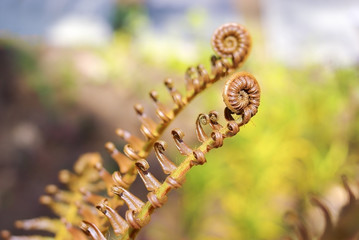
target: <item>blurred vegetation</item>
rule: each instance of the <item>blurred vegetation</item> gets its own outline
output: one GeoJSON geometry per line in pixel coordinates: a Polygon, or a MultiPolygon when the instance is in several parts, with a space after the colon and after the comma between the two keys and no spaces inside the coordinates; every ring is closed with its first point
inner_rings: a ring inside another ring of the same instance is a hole
{"type": "MultiPolygon", "coordinates": [[[[340,175],[345,174],[353,179],[358,178],[359,142],[359,75],[357,67],[338,68],[327,66],[312,65],[298,68],[292,68],[268,59],[262,61],[258,54],[254,54],[243,68],[256,76],[262,87],[261,105],[258,113],[249,125],[243,128],[237,137],[227,140],[224,147],[209,154],[205,165],[193,169],[189,174],[183,190],[183,208],[179,216],[183,235],[175,239],[276,239],[286,230],[282,221],[283,214],[291,208],[302,212],[308,204],[308,196],[315,194],[322,195],[332,184],[340,182],[340,175]]],[[[36,91],[45,104],[49,103],[57,95],[61,99],[76,98],[76,89],[90,82],[100,85],[113,84],[121,87],[145,99],[149,88],[139,85],[153,86],[161,83],[157,76],[172,72],[176,76],[184,73],[187,66],[204,62],[208,70],[210,51],[209,44],[197,43],[182,58],[178,57],[178,50],[185,46],[180,42],[165,42],[165,40],[155,40],[144,31],[142,38],[130,31],[133,20],[142,15],[143,9],[132,6],[128,8],[118,8],[113,20],[114,28],[118,30],[115,34],[112,42],[106,47],[93,49],[73,49],[57,56],[55,71],[45,70],[43,49],[15,48],[8,43],[2,45],[13,50],[29,85],[36,91]],[[100,70],[84,76],[76,66],[77,59],[69,56],[85,52],[100,62],[100,70]]],[[[213,102],[213,96],[207,94],[205,102],[213,102]]],[[[222,105],[212,107],[218,111],[222,105]]],[[[119,110],[113,102],[113,110],[119,110]]],[[[171,228],[166,235],[171,237],[171,228]]],[[[155,236],[148,236],[153,239],[161,239],[155,236]]],[[[198,113],[202,111],[198,105],[198,113]]]]}
{"type": "Polygon", "coordinates": [[[112,12],[111,19],[111,23],[114,30],[121,31],[131,34],[133,34],[135,29],[137,29],[139,25],[140,25],[147,21],[147,16],[146,9],[142,4],[134,2],[129,1],[128,3],[126,2],[121,2],[116,5],[114,10],[112,12]]]}
{"type": "Polygon", "coordinates": [[[66,102],[71,102],[75,88],[76,82],[76,71],[67,60],[65,56],[59,59],[59,63],[55,66],[50,66],[49,69],[45,58],[47,49],[39,46],[31,46],[21,41],[10,38],[8,39],[0,39],[0,46],[4,55],[8,55],[12,65],[12,70],[20,81],[33,90],[38,98],[45,107],[50,108],[54,107],[54,104],[63,104],[66,102]]]}

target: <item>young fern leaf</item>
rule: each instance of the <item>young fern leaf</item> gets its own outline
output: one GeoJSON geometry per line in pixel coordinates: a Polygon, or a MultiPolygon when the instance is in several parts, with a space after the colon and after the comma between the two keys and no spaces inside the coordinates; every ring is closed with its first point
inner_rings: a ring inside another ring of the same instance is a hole
{"type": "MultiPolygon", "coordinates": [[[[242,65],[248,55],[251,48],[251,40],[246,28],[233,22],[222,26],[216,30],[212,38],[212,44],[214,51],[219,55],[211,57],[211,74],[201,65],[188,68],[185,74],[186,93],[182,94],[175,88],[174,83],[171,79],[166,79],[164,83],[173,100],[173,106],[169,107],[158,101],[158,95],[156,91],[151,91],[150,96],[156,106],[156,113],[161,122],[156,122],[147,115],[142,105],[136,104],[134,108],[141,123],[140,129],[145,138],[144,140],[122,129],[117,129],[116,133],[127,142],[122,153],[110,142],[106,143],[105,147],[118,165],[119,171],[110,174],[103,166],[101,157],[97,154],[89,154],[82,156],[74,166],[74,173],[64,170],[59,175],[60,181],[67,185],[68,190],[60,190],[52,185],[48,187],[49,195],[42,197],[41,202],[49,205],[61,220],[56,219],[24,220],[32,223],[28,229],[44,230],[53,233],[55,239],[87,239],[86,234],[95,240],[102,239],[134,239],[141,228],[150,221],[150,217],[154,210],[161,207],[167,200],[167,194],[173,189],[181,187],[187,172],[194,166],[206,163],[205,154],[215,148],[221,148],[224,139],[236,135],[242,126],[247,123],[257,112],[260,99],[260,89],[256,80],[250,73],[232,73],[242,65]],[[225,123],[219,123],[218,112],[212,111],[207,114],[200,113],[196,122],[196,133],[201,145],[194,150],[184,142],[184,133],[179,128],[171,131],[174,143],[178,150],[185,158],[178,167],[164,154],[167,144],[163,141],[159,140],[165,130],[172,121],[193,99],[197,95],[219,80],[231,74],[222,93],[225,104],[225,123]],[[159,182],[149,171],[149,163],[145,160],[153,148],[157,159],[162,167],[164,173],[168,175],[163,183],[159,182]],[[139,174],[148,191],[147,202],[143,202],[128,190],[139,174]],[[116,210],[125,203],[129,207],[123,219],[116,210]],[[208,125],[212,131],[207,134],[202,125],[208,125]]],[[[7,240],[48,239],[48,237],[34,236],[13,236],[7,231],[2,231],[2,237],[7,240]]],[[[20,228],[25,228],[23,224],[18,224],[20,228]]]]}
{"type": "MultiPolygon", "coordinates": [[[[212,149],[222,147],[224,139],[236,135],[239,131],[241,126],[248,122],[247,116],[254,116],[259,105],[259,98],[260,92],[258,83],[252,75],[242,72],[231,75],[227,83],[229,87],[238,86],[242,86],[241,90],[237,89],[239,92],[243,90],[248,98],[237,97],[239,107],[232,113],[231,118],[227,119],[227,123],[224,127],[218,123],[218,116],[214,111],[208,114],[199,114],[197,122],[202,120],[202,124],[210,124],[212,131],[208,136],[203,129],[202,125],[196,124],[196,130],[198,139],[202,140],[202,144],[198,148],[193,149],[184,142],[184,133],[179,129],[175,129],[171,132],[176,146],[179,152],[186,157],[182,163],[177,167],[163,154],[165,142],[161,141],[157,141],[154,145],[154,149],[158,160],[163,168],[164,172],[169,175],[162,184],[149,172],[149,163],[144,159],[134,160],[139,173],[146,187],[149,192],[147,196],[148,201],[144,203],[131,193],[121,186],[116,185],[112,187],[112,191],[126,202],[129,210],[126,213],[126,220],[129,227],[123,227],[120,222],[116,222],[114,217],[109,214],[105,214],[118,237],[112,239],[134,239],[139,230],[150,221],[150,216],[156,208],[161,207],[167,200],[167,195],[172,189],[181,187],[187,172],[194,166],[206,163],[205,155],[212,149]],[[235,121],[232,115],[239,115],[242,117],[235,121]],[[116,227],[121,225],[121,228],[116,227]],[[249,109],[253,111],[245,110],[249,109]]],[[[83,228],[92,239],[96,240],[105,238],[104,234],[99,236],[98,230],[88,231],[95,227],[84,222],[83,228]]],[[[223,95],[225,103],[231,96],[225,87],[223,95]]],[[[107,206],[106,206],[111,212],[115,211],[107,206]]],[[[232,107],[227,104],[227,108],[232,107]]]]}

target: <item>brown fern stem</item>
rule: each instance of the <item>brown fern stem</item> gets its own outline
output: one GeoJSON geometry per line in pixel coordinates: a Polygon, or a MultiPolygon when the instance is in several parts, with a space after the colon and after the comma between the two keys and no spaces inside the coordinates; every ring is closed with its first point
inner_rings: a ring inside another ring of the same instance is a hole
{"type": "MultiPolygon", "coordinates": [[[[150,95],[156,106],[156,113],[161,121],[157,123],[147,116],[141,104],[135,104],[135,111],[141,123],[140,129],[146,140],[141,139],[120,128],[115,132],[128,143],[124,148],[122,154],[113,143],[106,143],[105,147],[119,166],[119,171],[110,174],[103,166],[101,157],[97,154],[86,154],[75,163],[74,174],[66,170],[61,171],[59,175],[60,181],[68,186],[68,190],[64,191],[58,189],[52,185],[47,187],[46,191],[48,195],[41,197],[41,202],[49,206],[62,219],[45,220],[30,220],[25,223],[34,223],[35,228],[41,228],[46,221],[46,230],[55,234],[56,239],[86,239],[85,235],[76,227],[82,219],[81,229],[94,239],[106,239],[102,231],[106,232],[108,224],[112,226],[117,239],[133,239],[141,228],[147,224],[154,209],[160,207],[166,202],[168,193],[171,189],[181,187],[184,177],[191,167],[206,163],[205,154],[211,150],[222,146],[224,138],[233,136],[239,131],[239,127],[247,123],[252,116],[256,113],[259,102],[259,88],[253,76],[244,73],[231,77],[233,84],[238,87],[238,80],[242,85],[246,102],[243,106],[235,111],[227,105],[226,116],[227,126],[223,127],[217,121],[219,115],[215,112],[200,115],[196,125],[197,136],[202,145],[194,151],[182,141],[183,133],[178,128],[172,131],[176,146],[185,159],[178,167],[163,154],[166,144],[162,141],[158,141],[166,129],[182,110],[200,93],[241,66],[248,55],[251,48],[251,39],[246,29],[239,24],[231,23],[222,26],[216,30],[212,38],[212,46],[217,55],[211,57],[211,74],[201,65],[187,69],[185,76],[187,94],[183,95],[175,88],[172,79],[166,79],[164,83],[173,100],[174,105],[170,110],[163,104],[159,102],[157,92],[151,90],[150,95]],[[170,174],[162,184],[148,171],[149,165],[146,160],[153,147],[165,174],[170,174]],[[144,203],[127,190],[135,180],[139,173],[148,191],[148,201],[144,203]],[[126,212],[126,220],[119,216],[116,209],[126,203],[130,209],[126,212]],[[212,130],[211,134],[207,135],[201,126],[208,124],[212,130]],[[108,198],[97,195],[107,189],[108,198]],[[234,115],[241,115],[240,122],[236,122],[234,115]]],[[[6,240],[19,239],[47,239],[46,237],[36,236],[23,237],[13,236],[7,231],[2,231],[0,235],[6,240]]],[[[25,228],[23,224],[18,224],[20,228],[25,228]]]]}
{"type": "MultiPolygon", "coordinates": [[[[111,195],[109,187],[114,183],[121,183],[120,185],[128,189],[135,180],[137,175],[136,164],[140,159],[146,159],[154,146],[167,128],[177,116],[197,95],[208,88],[219,80],[224,78],[229,74],[241,66],[249,53],[251,45],[250,37],[246,29],[241,25],[232,23],[224,25],[216,30],[212,39],[213,48],[220,57],[212,56],[211,60],[212,64],[212,75],[211,77],[201,64],[196,68],[189,68],[186,73],[185,77],[186,81],[186,95],[184,98],[174,87],[174,82],[170,79],[166,79],[164,83],[173,99],[174,107],[169,111],[163,110],[166,108],[158,102],[158,96],[155,91],[151,91],[150,95],[157,106],[156,114],[160,117],[161,122],[157,124],[144,113],[143,107],[139,104],[135,104],[135,110],[142,124],[140,129],[147,139],[143,141],[123,130],[117,130],[117,133],[129,143],[124,148],[125,155],[133,162],[126,165],[126,170],[122,176],[115,172],[114,175],[119,181],[109,182],[107,189],[109,195],[111,195]],[[228,46],[227,38],[231,38],[230,45],[233,45],[233,39],[237,39],[238,43],[234,48],[225,49],[226,54],[223,54],[223,46],[228,46]],[[228,57],[232,57],[232,61],[227,60],[228,57]],[[223,42],[221,46],[218,45],[223,42]]],[[[115,151],[111,143],[107,143],[106,147],[109,151],[114,159],[117,160],[113,153],[120,154],[115,151]]],[[[248,121],[255,113],[245,118],[248,121]]],[[[176,180],[172,184],[177,185],[176,180]]],[[[214,123],[210,122],[212,128],[214,123]]],[[[151,194],[152,198],[156,195],[151,194]]],[[[243,114],[238,112],[238,115],[243,114]]],[[[121,173],[121,166],[119,165],[121,173]]]]}
{"type": "MultiPolygon", "coordinates": [[[[172,117],[168,118],[157,125],[154,136],[152,138],[148,138],[143,144],[141,149],[139,149],[137,155],[141,158],[146,159],[151,151],[154,145],[160,138],[170,124],[185,107],[200,93],[208,88],[215,83],[240,67],[244,62],[248,56],[251,49],[251,39],[247,30],[241,25],[233,23],[223,25],[216,30],[212,38],[212,47],[217,54],[224,58],[219,58],[215,56],[211,57],[212,65],[212,76],[211,78],[202,65],[199,65],[196,70],[192,67],[189,68],[186,73],[187,96],[180,101],[175,100],[178,93],[174,94],[172,79],[166,79],[165,84],[169,90],[175,102],[175,106],[167,115],[172,117]],[[231,63],[226,59],[231,58],[231,63]]],[[[124,177],[128,177],[134,180],[131,176],[137,172],[133,171],[135,164],[133,164],[129,171],[125,175],[124,177]]],[[[149,95],[157,101],[157,95],[153,91],[149,95]]]]}
{"type": "MultiPolygon", "coordinates": [[[[233,75],[225,85],[228,86],[242,84],[240,89],[237,89],[238,92],[243,91],[249,96],[246,99],[238,98],[240,107],[236,109],[236,112],[230,112],[231,119],[225,118],[228,122],[224,128],[218,121],[218,114],[213,111],[208,114],[199,114],[196,124],[196,133],[201,145],[197,148],[193,150],[183,141],[184,133],[179,129],[172,130],[173,139],[178,150],[185,158],[183,162],[177,167],[163,154],[166,145],[162,140],[155,143],[155,150],[157,158],[163,168],[163,171],[169,175],[163,183],[160,183],[153,175],[148,172],[149,165],[145,159],[138,159],[135,164],[140,175],[148,191],[148,201],[144,203],[131,193],[119,185],[112,186],[112,192],[122,198],[127,204],[129,209],[126,213],[126,219],[128,226],[119,228],[119,221],[116,222],[114,218],[108,214],[106,215],[114,229],[114,231],[119,233],[115,240],[123,240],[134,239],[141,228],[150,222],[150,217],[154,210],[162,206],[167,200],[167,195],[172,189],[181,187],[187,173],[193,166],[200,165],[206,163],[205,155],[214,148],[219,148],[223,146],[224,139],[236,135],[239,131],[241,126],[245,125],[251,117],[256,114],[260,99],[259,100],[260,91],[259,86],[255,78],[251,75],[247,73],[239,73],[233,75]],[[205,125],[208,124],[212,129],[210,136],[206,134],[201,124],[205,125]],[[250,115],[246,114],[246,108],[255,109],[250,115]],[[236,120],[231,116],[235,114],[241,117],[236,120]]],[[[227,108],[232,106],[225,100],[231,96],[225,87],[223,97],[227,108]]],[[[97,232],[86,231],[95,240],[102,239],[97,232]]],[[[87,229],[93,227],[84,223],[87,229]]]]}
{"type": "MultiPolygon", "coordinates": [[[[187,156],[183,162],[169,175],[167,179],[172,179],[177,182],[180,183],[184,181],[185,176],[190,169],[195,166],[194,162],[199,161],[194,154],[190,154],[192,155],[187,156]]],[[[147,223],[151,214],[153,213],[156,208],[149,200],[145,204],[137,214],[135,219],[140,223],[147,223]]],[[[167,194],[173,189],[173,185],[170,184],[168,180],[165,180],[161,185],[154,193],[156,197],[159,201],[163,201],[167,198],[167,194]]],[[[210,151],[217,142],[213,138],[209,138],[201,144],[202,145],[195,150],[200,151],[204,155],[210,151]]],[[[127,231],[120,240],[127,240],[132,239],[136,236],[140,229],[130,228],[127,231]]],[[[222,137],[230,137],[235,135],[227,134],[233,130],[229,129],[227,125],[227,127],[222,128],[219,132],[222,137]]]]}

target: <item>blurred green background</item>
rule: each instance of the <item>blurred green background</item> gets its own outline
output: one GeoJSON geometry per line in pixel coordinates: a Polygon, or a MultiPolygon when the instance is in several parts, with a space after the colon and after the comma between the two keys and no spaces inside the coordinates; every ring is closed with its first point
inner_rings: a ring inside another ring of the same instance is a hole
{"type": "MultiPolygon", "coordinates": [[[[113,1],[102,16],[109,27],[99,28],[109,35],[99,39],[90,38],[101,32],[79,33],[80,38],[73,38],[76,34],[74,20],[46,31],[37,29],[29,33],[15,27],[16,23],[6,23],[3,14],[0,38],[0,228],[13,230],[13,221],[51,213],[36,202],[47,184],[57,182],[57,172],[64,168],[69,169],[80,154],[87,152],[101,152],[110,171],[116,170],[102,146],[107,141],[114,141],[120,148],[125,144],[114,135],[114,128],[121,127],[137,134],[139,126],[132,105],[141,102],[150,116],[156,116],[147,92],[157,89],[161,100],[169,103],[170,99],[162,82],[167,77],[173,78],[178,89],[184,92],[184,73],[187,67],[202,63],[209,69],[211,52],[210,35],[220,25],[230,20],[246,25],[253,37],[253,50],[242,70],[251,72],[261,84],[262,95],[259,112],[236,137],[226,140],[224,147],[209,153],[206,164],[192,169],[183,188],[170,194],[169,202],[154,214],[151,223],[139,234],[139,239],[277,239],[291,230],[283,220],[285,213],[291,210],[310,216],[308,222],[314,232],[320,232],[323,220],[318,212],[310,212],[309,197],[315,195],[325,198],[334,212],[346,200],[340,186],[340,176],[346,174],[353,184],[358,178],[359,142],[359,50],[344,36],[352,36],[355,43],[359,36],[358,18],[351,21],[357,27],[351,32],[346,28],[339,29],[347,12],[335,5],[315,4],[305,1],[294,1],[290,4],[285,1],[211,1],[206,3],[173,3],[154,1],[113,1]],[[319,33],[334,21],[326,17],[335,13],[339,27],[334,32],[319,33]],[[309,8],[317,18],[305,23],[302,16],[309,8]],[[345,39],[341,41],[335,38],[342,33],[345,39]]],[[[185,140],[195,147],[195,119],[199,113],[215,110],[222,112],[221,90],[225,81],[221,81],[193,102],[169,128],[184,128],[186,135],[185,140]]],[[[132,190],[144,200],[146,195],[144,187],[137,181],[132,190]]],[[[176,162],[182,161],[172,146],[166,153],[176,162]]],[[[152,155],[149,160],[155,175],[163,179],[152,155]]],[[[358,10],[358,3],[347,0],[347,11],[358,10]]],[[[11,4],[2,3],[2,13],[11,8],[11,4]]],[[[65,3],[61,9],[66,13],[72,7],[65,3]]],[[[79,29],[95,23],[84,21],[79,29]]],[[[23,22],[32,18],[22,14],[23,22]]],[[[52,9],[40,8],[45,14],[52,9]]],[[[19,7],[12,10],[30,11],[19,7]]],[[[167,132],[164,138],[171,142],[167,132]]]]}

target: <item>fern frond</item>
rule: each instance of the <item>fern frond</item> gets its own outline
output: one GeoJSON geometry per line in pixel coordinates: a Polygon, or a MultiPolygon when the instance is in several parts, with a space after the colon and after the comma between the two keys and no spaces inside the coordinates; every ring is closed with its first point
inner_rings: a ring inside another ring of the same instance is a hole
{"type": "MultiPolygon", "coordinates": [[[[47,195],[40,198],[40,202],[47,205],[58,215],[60,219],[47,219],[43,218],[30,220],[17,224],[19,228],[44,230],[53,234],[55,239],[86,239],[84,233],[94,239],[134,239],[141,228],[150,221],[150,217],[154,210],[161,207],[167,200],[167,194],[172,190],[182,186],[187,172],[194,166],[201,165],[206,162],[205,156],[210,150],[222,147],[224,139],[236,135],[242,126],[247,123],[257,112],[260,99],[260,88],[255,78],[249,73],[234,73],[243,63],[247,57],[251,48],[251,40],[246,28],[233,22],[222,26],[216,30],[212,38],[212,46],[217,55],[211,57],[211,69],[210,73],[201,65],[188,68],[185,74],[185,95],[178,91],[172,79],[166,79],[164,83],[172,99],[172,107],[160,102],[157,91],[151,91],[150,96],[156,107],[156,111],[159,121],[150,118],[142,105],[137,104],[133,107],[141,124],[140,130],[144,138],[138,137],[123,129],[116,129],[116,134],[127,142],[121,153],[112,142],[105,143],[105,147],[118,166],[119,170],[112,173],[108,172],[103,166],[103,161],[98,154],[84,154],[75,164],[73,173],[66,170],[61,171],[59,175],[60,181],[67,185],[68,190],[59,190],[54,184],[47,187],[47,195]],[[185,143],[183,130],[175,129],[171,131],[175,146],[184,158],[181,164],[177,166],[165,155],[166,143],[160,139],[164,131],[183,109],[199,94],[215,83],[230,75],[223,91],[223,100],[226,104],[225,113],[225,122],[220,123],[217,112],[213,111],[207,114],[199,114],[196,123],[196,129],[197,137],[201,145],[194,149],[185,143]],[[165,181],[161,183],[149,171],[149,165],[146,159],[153,149],[157,159],[162,167],[164,173],[168,175],[165,181]],[[143,202],[128,190],[135,179],[139,175],[148,191],[147,202],[143,202]],[[118,214],[117,209],[125,204],[129,207],[124,218],[118,214]],[[203,129],[203,125],[209,125],[211,132],[207,132],[203,129]],[[26,228],[30,223],[32,227],[26,228]]],[[[8,240],[25,239],[48,239],[38,236],[20,237],[12,236],[8,231],[2,231],[2,237],[8,240]]]]}

